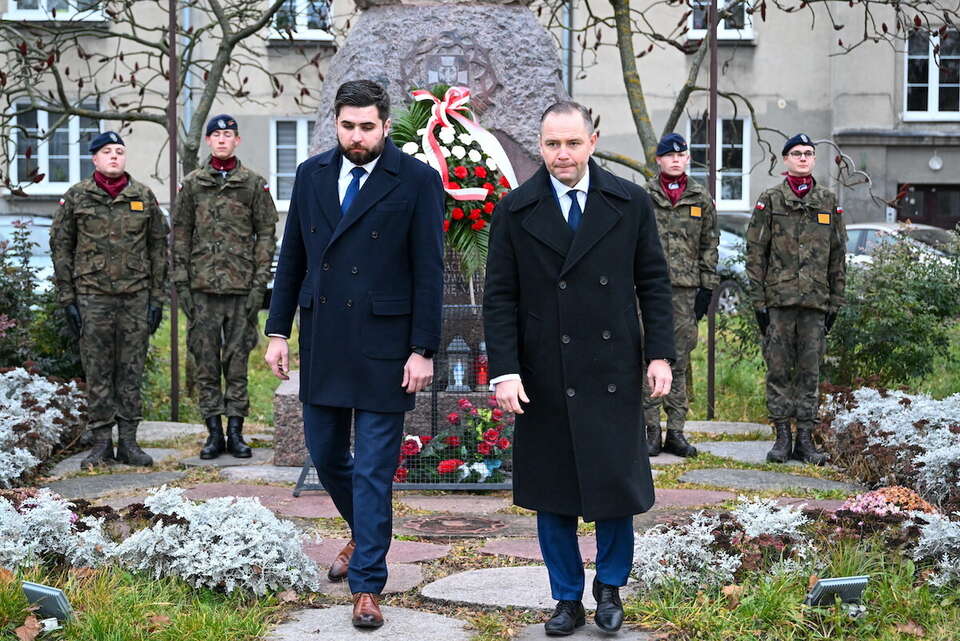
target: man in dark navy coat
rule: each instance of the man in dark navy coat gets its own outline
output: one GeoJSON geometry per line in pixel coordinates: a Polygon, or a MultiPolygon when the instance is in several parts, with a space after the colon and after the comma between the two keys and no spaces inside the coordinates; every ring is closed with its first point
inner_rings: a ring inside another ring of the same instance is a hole
{"type": "Polygon", "coordinates": [[[265,357],[278,378],[285,379],[289,368],[287,340],[298,305],[300,312],[300,396],[303,406],[306,444],[321,481],[352,531],[352,539],[330,567],[330,580],[348,579],[354,602],[353,624],[358,627],[379,627],[384,622],[377,602],[387,578],[385,558],[391,541],[392,519],[391,489],[400,451],[404,412],[414,409],[415,395],[432,382],[432,358],[440,339],[442,297],[444,192],[437,171],[398,150],[389,138],[389,95],[376,83],[361,80],[344,83],[338,90],[334,105],[339,146],[309,159],[297,168],[266,328],[271,339],[265,357]],[[355,431],[354,455],[350,453],[351,422],[355,431]]]}
{"type": "Polygon", "coordinates": [[[672,378],[670,360],[675,359],[671,287],[650,198],[643,189],[606,171],[590,160],[597,138],[588,110],[575,102],[560,102],[548,108],[541,119],[540,150],[545,166],[499,203],[491,227],[484,301],[484,321],[490,371],[499,407],[516,413],[513,486],[515,504],[537,511],[539,538],[557,608],[545,627],[547,635],[567,635],[586,623],[583,606],[584,571],[576,536],[578,517],[596,522],[597,554],[593,594],[598,603],[595,621],[604,632],[616,632],[624,619],[618,588],[626,584],[632,563],[634,544],[632,516],[650,509],[655,499],[642,415],[642,383],[645,375],[655,398],[669,393],[672,378]]]}

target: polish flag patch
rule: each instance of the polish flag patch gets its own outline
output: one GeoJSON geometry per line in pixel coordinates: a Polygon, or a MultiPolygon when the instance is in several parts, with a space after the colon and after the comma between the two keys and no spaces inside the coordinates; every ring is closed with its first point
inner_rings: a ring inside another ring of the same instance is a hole
{"type": "Polygon", "coordinates": [[[756,209],[761,211],[765,209],[765,204],[762,202],[758,202],[756,205],[756,209]]]}
{"type": "Polygon", "coordinates": [[[263,187],[263,190],[269,193],[270,189],[269,185],[265,184],[263,187]]]}
{"type": "Polygon", "coordinates": [[[836,208],[836,213],[838,214],[842,214],[844,213],[844,209],[842,207],[838,206],[836,208]]]}
{"type": "Polygon", "coordinates": [[[62,206],[65,204],[65,199],[61,198],[59,201],[59,205],[62,206]]]}

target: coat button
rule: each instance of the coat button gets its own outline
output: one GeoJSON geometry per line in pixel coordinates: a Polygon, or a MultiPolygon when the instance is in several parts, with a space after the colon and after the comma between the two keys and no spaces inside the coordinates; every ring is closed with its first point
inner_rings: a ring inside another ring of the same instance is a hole
{"type": "Polygon", "coordinates": [[[328,271],[330,269],[330,265],[328,263],[324,263],[322,266],[322,268],[324,271],[328,271]]]}
{"type": "Polygon", "coordinates": [[[603,330],[602,332],[602,336],[603,340],[608,340],[611,338],[612,334],[609,330],[603,330]]]}
{"type": "Polygon", "coordinates": [[[575,396],[576,394],[575,389],[573,388],[568,388],[566,391],[566,395],[571,398],[575,396]]]}
{"type": "Polygon", "coordinates": [[[316,227],[314,226],[313,225],[310,229],[311,233],[315,233],[316,231],[316,227]]]}
{"type": "Polygon", "coordinates": [[[561,336],[561,342],[564,344],[569,344],[571,340],[571,336],[565,334],[561,336]]]}
{"type": "Polygon", "coordinates": [[[321,295],[318,300],[321,304],[325,304],[326,302],[326,297],[321,295]]]}
{"type": "Polygon", "coordinates": [[[607,391],[610,393],[615,393],[617,389],[616,385],[611,383],[607,385],[607,391]]]}
{"type": "Polygon", "coordinates": [[[359,272],[359,271],[358,267],[354,266],[351,268],[351,272],[353,275],[357,275],[359,272]]]}
{"type": "Polygon", "coordinates": [[[566,289],[567,285],[567,284],[565,280],[560,280],[558,284],[559,288],[562,290],[566,289]]]}
{"type": "Polygon", "coordinates": [[[607,277],[602,275],[599,281],[599,282],[601,286],[606,286],[609,282],[607,277]]]}
{"type": "Polygon", "coordinates": [[[379,237],[379,232],[375,230],[371,232],[371,238],[374,239],[378,239],[379,237]]]}
{"type": "Polygon", "coordinates": [[[353,303],[352,299],[347,299],[346,303],[346,307],[349,308],[351,308],[353,304],[353,303]]]}

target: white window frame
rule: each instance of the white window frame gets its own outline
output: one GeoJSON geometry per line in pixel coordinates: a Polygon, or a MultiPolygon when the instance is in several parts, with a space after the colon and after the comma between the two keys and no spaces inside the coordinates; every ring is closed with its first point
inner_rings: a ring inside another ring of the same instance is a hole
{"type": "Polygon", "coordinates": [[[903,95],[901,119],[905,122],[915,122],[930,121],[953,122],[960,121],[960,111],[939,111],[940,84],[939,75],[940,66],[936,62],[934,47],[938,45],[940,40],[939,34],[932,34],[928,39],[928,68],[927,85],[928,91],[927,110],[921,111],[908,111],[907,102],[908,98],[909,50],[909,40],[904,40],[903,61],[903,78],[902,89],[903,95]]]}
{"type": "MultiPolygon", "coordinates": [[[[755,38],[752,19],[752,15],[746,12],[747,5],[745,2],[742,6],[744,10],[744,27],[741,29],[727,28],[723,20],[717,25],[717,41],[751,41],[755,38]]],[[[691,11],[687,21],[688,30],[686,36],[690,40],[703,40],[707,34],[707,29],[698,29],[694,27],[694,15],[696,11],[695,5],[702,5],[705,9],[709,9],[710,0],[690,0],[691,11]]],[[[718,11],[722,9],[727,3],[723,0],[718,0],[718,11]]]]}
{"type": "MultiPolygon", "coordinates": [[[[32,156],[37,160],[38,172],[45,175],[43,181],[36,183],[29,183],[30,177],[19,177],[17,150],[18,137],[21,133],[17,128],[17,116],[15,111],[11,123],[12,127],[8,142],[9,174],[13,185],[21,184],[28,185],[29,193],[39,195],[61,195],[72,185],[87,177],[80,175],[81,156],[80,129],[80,116],[68,116],[67,127],[69,143],[68,180],[55,182],[49,180],[49,140],[36,140],[32,156]]],[[[37,126],[39,131],[48,131],[50,123],[55,121],[61,116],[37,108],[37,126]]],[[[102,123],[98,127],[102,132],[102,123]]]]}
{"type": "MultiPolygon", "coordinates": [[[[715,192],[718,196],[715,200],[718,211],[749,211],[753,208],[750,194],[751,144],[752,120],[748,117],[727,118],[721,117],[717,124],[715,145],[716,143],[718,151],[718,161],[722,160],[722,144],[723,120],[737,120],[742,122],[742,136],[741,199],[722,199],[722,171],[717,170],[715,192]]],[[[688,118],[686,136],[688,142],[692,145],[692,121],[688,118]]],[[[692,175],[694,170],[692,166],[687,172],[692,175]]],[[[701,169],[697,169],[698,174],[701,169]]]]}
{"type": "Polygon", "coordinates": [[[297,116],[293,117],[276,117],[271,119],[270,132],[270,188],[277,210],[286,212],[289,208],[290,203],[289,199],[279,199],[276,150],[277,148],[277,124],[283,122],[295,122],[297,126],[296,135],[296,163],[297,167],[309,157],[309,122],[313,121],[316,128],[316,121],[313,117],[297,116]]]}
{"type": "MultiPolygon", "coordinates": [[[[308,28],[308,18],[307,13],[309,0],[296,0],[295,30],[291,33],[295,41],[331,42],[335,39],[329,31],[322,29],[314,29],[308,28]]],[[[278,30],[275,25],[276,15],[274,21],[271,25],[271,32],[270,39],[275,40],[289,40],[290,34],[284,31],[278,30]]],[[[333,0],[328,0],[328,5],[332,11],[333,0]]]]}
{"type": "MultiPolygon", "coordinates": [[[[73,6],[70,11],[58,11],[55,16],[47,8],[27,9],[20,9],[18,0],[8,0],[6,10],[3,15],[4,20],[18,21],[49,22],[71,21],[78,22],[101,22],[105,20],[105,15],[101,6],[95,8],[80,10],[73,6]]],[[[38,5],[47,6],[48,0],[38,0],[38,5]]],[[[79,0],[67,0],[72,5],[76,5],[79,0]]]]}

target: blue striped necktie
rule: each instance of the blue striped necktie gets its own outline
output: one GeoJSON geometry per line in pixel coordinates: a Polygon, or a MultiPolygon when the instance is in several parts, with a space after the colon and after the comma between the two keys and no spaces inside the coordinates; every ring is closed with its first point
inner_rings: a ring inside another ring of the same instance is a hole
{"type": "Polygon", "coordinates": [[[352,203],[359,191],[361,178],[366,174],[366,169],[362,167],[356,167],[350,171],[353,177],[346,190],[341,205],[341,215],[346,215],[352,203]]]}
{"type": "Polygon", "coordinates": [[[579,190],[571,189],[567,193],[571,201],[571,205],[568,214],[567,222],[573,231],[576,232],[581,222],[583,213],[578,198],[579,190]]]}

